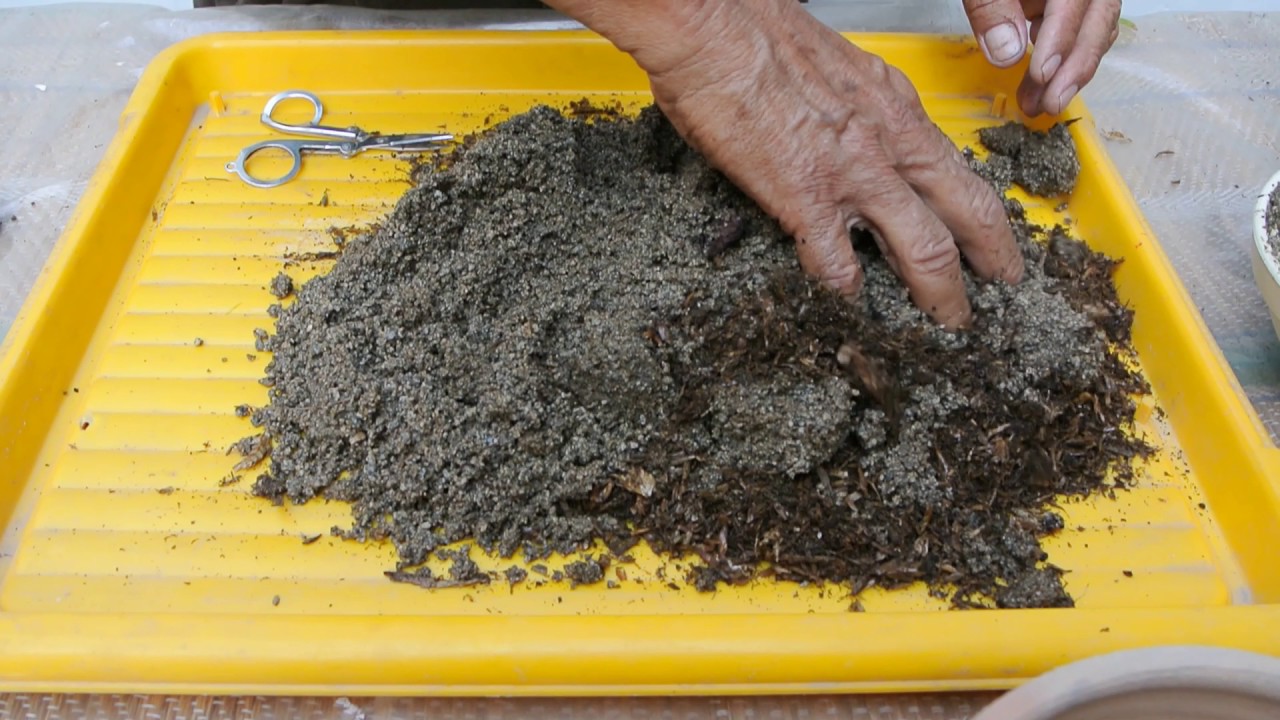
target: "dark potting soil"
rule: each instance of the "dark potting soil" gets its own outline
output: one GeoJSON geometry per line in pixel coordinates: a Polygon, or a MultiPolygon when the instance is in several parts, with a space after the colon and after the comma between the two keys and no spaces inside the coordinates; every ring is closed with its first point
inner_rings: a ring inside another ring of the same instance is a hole
{"type": "MultiPolygon", "coordinates": [[[[1109,347],[1126,347],[1131,319],[1110,282],[1113,263],[1057,229],[1032,228],[1015,201],[1007,202],[1029,269],[1018,287],[969,281],[976,317],[970,330],[952,334],[929,324],[870,242],[858,247],[868,280],[857,304],[846,303],[800,273],[791,243],[778,226],[688,147],[654,107],[629,120],[605,111],[569,115],[541,106],[485,132],[424,174],[374,232],[348,240],[332,271],[301,286],[273,282],[278,296],[296,292],[296,302],[279,309],[266,376],[271,402],[253,414],[263,438],[241,444],[254,457],[269,450],[269,467],[253,488],[262,497],[304,503],[318,496],[351,502],[355,521],[347,536],[393,540],[401,559],[391,578],[435,588],[482,582],[468,556],[454,556],[449,578],[418,568],[435,550],[464,539],[488,551],[535,560],[605,542],[614,556],[573,562],[565,569],[573,584],[600,582],[605,565],[642,539],[657,551],[701,557],[684,580],[704,590],[765,574],[784,580],[895,587],[923,580],[958,605],[1059,606],[1072,604],[1037,541],[1064,524],[1048,507],[1057,496],[1097,492],[1110,470],[1124,483],[1131,459],[1149,449],[1123,432],[1144,384],[1109,347]]],[[[1056,130],[1042,137],[1005,130],[992,163],[1037,187],[1061,184],[1077,160],[1056,130]],[[1032,180],[1020,162],[1051,168],[1032,180]],[[1040,146],[1071,157],[1041,158],[1040,146]]]]}
{"type": "Polygon", "coordinates": [[[982,175],[1003,190],[1016,183],[1031,194],[1045,196],[1068,194],[1073,190],[1081,168],[1067,124],[1057,124],[1047,131],[1034,131],[1019,123],[1008,123],[1003,125],[979,129],[979,141],[993,154],[982,175]]]}

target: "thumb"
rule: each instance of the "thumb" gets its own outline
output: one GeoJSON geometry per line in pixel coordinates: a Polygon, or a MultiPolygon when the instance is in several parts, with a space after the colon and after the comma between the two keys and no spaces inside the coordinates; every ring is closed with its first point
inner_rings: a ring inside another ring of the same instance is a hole
{"type": "Polygon", "coordinates": [[[1008,67],[1021,60],[1026,51],[1028,40],[1027,21],[1019,0],[964,0],[963,4],[976,38],[988,60],[997,67],[1008,67]]]}

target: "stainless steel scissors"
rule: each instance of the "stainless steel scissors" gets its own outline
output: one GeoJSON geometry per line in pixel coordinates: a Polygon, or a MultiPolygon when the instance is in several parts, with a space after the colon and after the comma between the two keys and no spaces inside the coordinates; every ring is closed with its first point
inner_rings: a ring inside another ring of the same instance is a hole
{"type": "Polygon", "coordinates": [[[261,115],[261,122],[274,129],[294,135],[309,136],[317,139],[301,140],[276,139],[260,142],[244,148],[235,160],[226,164],[227,171],[235,173],[245,182],[254,187],[267,188],[277,187],[292,180],[300,171],[303,153],[338,154],[348,158],[368,150],[419,152],[436,148],[454,141],[451,134],[407,134],[385,135],[366,131],[358,127],[340,128],[320,125],[324,110],[319,97],[307,91],[289,90],[273,96],[266,104],[261,115]],[[280,177],[265,179],[251,175],[247,169],[247,163],[255,153],[270,148],[282,150],[291,156],[293,167],[280,177]],[[277,121],[272,116],[278,104],[291,99],[306,100],[313,108],[313,118],[303,125],[291,125],[277,121]]]}

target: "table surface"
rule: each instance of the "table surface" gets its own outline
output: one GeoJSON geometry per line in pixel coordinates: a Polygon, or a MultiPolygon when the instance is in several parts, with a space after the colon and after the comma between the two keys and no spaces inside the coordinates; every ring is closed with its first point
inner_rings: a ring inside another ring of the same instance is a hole
{"type": "Polygon", "coordinates": [[[951,720],[967,720],[998,695],[991,693],[958,694],[717,698],[491,699],[240,697],[198,697],[147,695],[68,695],[0,694],[0,716],[9,720],[135,720],[271,720],[293,718],[312,720],[381,720],[417,718],[439,720],[627,720],[635,717],[650,720],[951,720]]]}
{"type": "MultiPolygon", "coordinates": [[[[1280,11],[1143,15],[1125,30],[1083,97],[1109,141],[1109,151],[1246,392],[1273,436],[1280,436],[1280,345],[1252,277],[1250,215],[1264,181],[1280,168],[1280,11]]],[[[171,11],[157,6],[97,4],[0,9],[0,129],[0,277],[0,336],[7,331],[115,131],[117,119],[145,65],[163,48],[186,37],[223,30],[445,27],[547,28],[573,26],[554,14],[542,12],[393,12],[290,6],[171,11]]],[[[870,718],[966,719],[995,696],[990,694],[827,697],[537,701],[127,696],[68,696],[0,694],[0,718],[254,718],[503,717],[870,718]]],[[[813,2],[814,12],[840,30],[967,32],[963,14],[934,0],[879,0],[859,3],[813,2]]]]}

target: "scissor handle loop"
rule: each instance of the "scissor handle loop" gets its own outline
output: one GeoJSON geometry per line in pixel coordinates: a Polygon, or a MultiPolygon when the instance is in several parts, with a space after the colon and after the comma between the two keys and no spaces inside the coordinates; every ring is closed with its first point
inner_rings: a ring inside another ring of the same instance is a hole
{"type": "Polygon", "coordinates": [[[288,90],[277,94],[268,100],[261,114],[261,122],[274,129],[284,132],[290,132],[297,126],[281,123],[273,118],[274,111],[278,105],[287,100],[293,99],[304,100],[312,106],[313,116],[306,126],[318,126],[324,114],[323,105],[318,97],[310,92],[299,90],[288,90]]]}
{"type": "Polygon", "coordinates": [[[243,149],[234,161],[227,163],[226,168],[229,172],[235,172],[245,183],[258,188],[272,188],[280,186],[292,180],[300,170],[302,162],[302,146],[308,143],[304,141],[288,140],[267,140],[249,146],[243,149]],[[282,150],[290,155],[292,163],[290,169],[279,177],[266,179],[255,177],[249,173],[247,166],[249,159],[258,152],[269,148],[282,150]]]}
{"type": "Polygon", "coordinates": [[[277,94],[268,100],[261,115],[261,121],[271,128],[290,134],[329,138],[350,142],[360,142],[366,135],[356,127],[344,128],[324,126],[320,124],[324,111],[323,105],[318,97],[310,92],[299,90],[289,90],[277,94]],[[304,100],[312,106],[313,114],[311,121],[301,125],[293,125],[281,122],[271,117],[279,104],[290,99],[304,100]]]}

